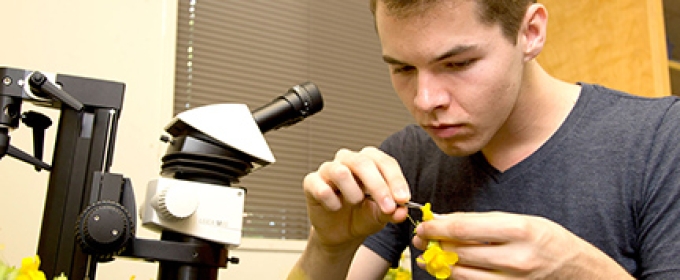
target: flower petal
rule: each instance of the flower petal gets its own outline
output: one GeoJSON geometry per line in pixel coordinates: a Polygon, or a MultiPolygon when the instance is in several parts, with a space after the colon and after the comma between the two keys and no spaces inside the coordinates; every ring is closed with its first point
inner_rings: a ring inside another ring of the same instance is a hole
{"type": "Polygon", "coordinates": [[[428,244],[428,246],[422,257],[423,261],[417,260],[421,263],[425,263],[427,272],[439,279],[445,279],[449,277],[451,273],[451,266],[455,265],[458,261],[458,255],[454,252],[450,252],[442,250],[439,241],[431,240],[428,244]]]}
{"type": "Polygon", "coordinates": [[[434,217],[433,213],[431,209],[431,205],[429,202],[420,208],[423,213],[423,218],[422,216],[423,221],[428,221],[434,219],[434,217]]]}

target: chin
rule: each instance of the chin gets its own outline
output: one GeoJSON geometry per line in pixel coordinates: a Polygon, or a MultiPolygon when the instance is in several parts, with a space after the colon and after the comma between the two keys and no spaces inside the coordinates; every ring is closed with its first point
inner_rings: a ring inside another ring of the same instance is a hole
{"type": "Polygon", "coordinates": [[[463,143],[457,142],[459,143],[454,144],[447,142],[434,140],[441,151],[450,156],[457,157],[462,157],[471,155],[481,150],[481,148],[465,145],[463,145],[467,143],[463,143]]]}

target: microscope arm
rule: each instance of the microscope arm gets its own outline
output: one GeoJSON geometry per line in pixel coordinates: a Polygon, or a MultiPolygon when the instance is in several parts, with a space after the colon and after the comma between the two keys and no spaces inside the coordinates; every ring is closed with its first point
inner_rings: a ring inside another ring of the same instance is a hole
{"type": "Polygon", "coordinates": [[[77,111],[83,110],[84,104],[79,101],[71,95],[47,79],[47,77],[40,72],[36,71],[29,77],[29,83],[31,91],[41,97],[45,98],[49,98],[60,101],[65,104],[77,111]]]}

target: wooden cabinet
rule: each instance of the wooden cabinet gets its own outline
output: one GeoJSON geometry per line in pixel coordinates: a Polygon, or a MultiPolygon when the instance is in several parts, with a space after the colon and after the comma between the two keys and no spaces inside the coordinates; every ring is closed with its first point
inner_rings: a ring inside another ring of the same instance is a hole
{"type": "Polygon", "coordinates": [[[672,59],[669,63],[669,69],[671,84],[671,90],[673,95],[677,95],[680,96],[680,62],[673,60],[672,59]]]}
{"type": "MultiPolygon", "coordinates": [[[[543,52],[537,59],[548,72],[559,78],[572,82],[584,82],[601,84],[616,89],[644,96],[663,96],[670,95],[669,63],[664,25],[664,3],[660,0],[621,0],[603,1],[581,0],[538,0],[547,7],[549,15],[547,42],[543,52]]],[[[665,0],[669,3],[674,2],[678,5],[678,0],[665,0]]]]}
{"type": "Polygon", "coordinates": [[[675,95],[680,95],[680,1],[676,0],[663,0],[664,8],[664,15],[665,27],[667,38],[669,58],[669,69],[672,93],[675,95]]]}

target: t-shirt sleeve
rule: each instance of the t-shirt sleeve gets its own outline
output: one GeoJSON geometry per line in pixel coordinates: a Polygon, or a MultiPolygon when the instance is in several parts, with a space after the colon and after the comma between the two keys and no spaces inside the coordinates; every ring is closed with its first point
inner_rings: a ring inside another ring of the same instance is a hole
{"type": "Polygon", "coordinates": [[[370,249],[389,262],[394,269],[399,266],[399,262],[404,251],[409,244],[410,238],[407,233],[408,233],[407,225],[403,223],[398,224],[388,223],[382,230],[375,234],[370,236],[364,241],[363,245],[370,249]]]}
{"type": "Polygon", "coordinates": [[[641,199],[637,207],[638,243],[640,256],[639,270],[641,279],[680,279],[680,227],[680,103],[676,102],[669,109],[664,119],[659,126],[648,158],[644,186],[640,195],[641,199]]]}

